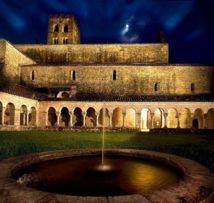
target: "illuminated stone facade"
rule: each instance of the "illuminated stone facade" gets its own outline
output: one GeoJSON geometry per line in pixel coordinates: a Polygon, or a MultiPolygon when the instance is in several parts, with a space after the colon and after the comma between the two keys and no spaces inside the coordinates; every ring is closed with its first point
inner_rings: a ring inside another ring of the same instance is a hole
{"type": "Polygon", "coordinates": [[[136,129],[169,128],[201,128],[214,129],[214,67],[202,65],[174,64],[168,64],[168,44],[164,43],[148,44],[80,44],[80,34],[74,16],[59,15],[50,17],[49,21],[48,44],[18,45],[13,45],[4,40],[0,40],[0,56],[1,72],[11,85],[7,88],[1,87],[0,100],[0,123],[1,129],[35,126],[33,127],[95,128],[102,127],[103,123],[107,128],[131,128],[136,129]],[[21,95],[27,87],[31,93],[31,96],[21,95]],[[10,90],[17,85],[22,88],[20,92],[10,90]]]}

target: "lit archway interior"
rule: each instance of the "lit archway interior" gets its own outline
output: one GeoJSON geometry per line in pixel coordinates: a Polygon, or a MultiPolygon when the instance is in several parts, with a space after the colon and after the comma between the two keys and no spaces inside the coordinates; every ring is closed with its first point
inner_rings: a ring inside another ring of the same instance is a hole
{"type": "Polygon", "coordinates": [[[210,129],[214,129],[214,109],[209,109],[207,113],[206,120],[206,128],[210,129]]]}
{"type": "Polygon", "coordinates": [[[13,103],[8,103],[5,110],[4,117],[4,124],[7,125],[14,125],[15,117],[15,107],[13,103]]]}
{"type": "Polygon", "coordinates": [[[73,122],[74,126],[78,127],[83,126],[83,117],[82,110],[78,107],[76,107],[73,114],[73,122]]]}
{"type": "Polygon", "coordinates": [[[85,123],[86,121],[86,126],[89,127],[96,127],[96,118],[97,120],[96,116],[95,109],[91,107],[89,108],[88,109],[86,113],[86,119],[85,123]]]}
{"type": "Polygon", "coordinates": [[[136,114],[134,109],[127,109],[126,112],[124,124],[124,127],[129,128],[135,128],[135,121],[136,117],[135,114],[136,114]]]}
{"type": "Polygon", "coordinates": [[[123,127],[123,118],[122,109],[118,108],[117,108],[115,109],[114,109],[113,113],[112,122],[112,126],[116,128],[120,128],[123,127]]]}
{"type": "Polygon", "coordinates": [[[48,111],[48,125],[51,126],[55,126],[57,121],[57,117],[55,108],[51,107],[50,107],[48,111]]]}
{"type": "Polygon", "coordinates": [[[149,109],[145,108],[143,110],[142,108],[141,115],[141,128],[144,129],[150,129],[152,128],[151,119],[151,113],[149,109]]]}
{"type": "Polygon", "coordinates": [[[192,127],[198,129],[196,128],[202,129],[200,128],[204,128],[204,120],[203,116],[204,118],[203,113],[204,112],[200,109],[196,109],[194,113],[194,116],[192,122],[192,127]]]}
{"type": "Polygon", "coordinates": [[[110,119],[109,112],[107,108],[102,108],[99,113],[98,121],[100,126],[103,126],[103,122],[104,123],[104,127],[109,127],[110,125],[110,119]]]}
{"type": "Polygon", "coordinates": [[[26,105],[22,105],[20,111],[20,125],[27,125],[27,114],[28,114],[26,105]]]}
{"type": "Polygon", "coordinates": [[[163,128],[165,125],[164,113],[162,109],[157,109],[154,111],[154,115],[152,120],[153,128],[163,128]]]}
{"type": "Polygon", "coordinates": [[[70,118],[69,112],[68,108],[64,107],[63,107],[61,111],[60,118],[60,126],[64,127],[68,127],[69,126],[70,118]]]}
{"type": "Polygon", "coordinates": [[[0,104],[0,125],[2,125],[2,121],[3,115],[2,116],[3,112],[3,106],[1,101],[0,104]]]}
{"type": "Polygon", "coordinates": [[[168,110],[167,121],[167,128],[177,128],[178,126],[178,114],[176,109],[170,109],[168,110]]]}
{"type": "Polygon", "coordinates": [[[179,120],[179,124],[180,128],[191,128],[191,113],[189,109],[185,108],[186,109],[182,109],[180,112],[179,120]]]}
{"type": "Polygon", "coordinates": [[[35,107],[31,107],[29,115],[29,125],[36,125],[36,108],[35,107]]]}

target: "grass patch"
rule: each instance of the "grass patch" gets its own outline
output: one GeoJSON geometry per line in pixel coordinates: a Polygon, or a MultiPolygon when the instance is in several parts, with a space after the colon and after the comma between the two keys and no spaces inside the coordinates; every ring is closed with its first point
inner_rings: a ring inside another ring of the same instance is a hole
{"type": "MultiPolygon", "coordinates": [[[[174,154],[197,161],[209,168],[214,172],[214,136],[210,135],[188,135],[176,134],[172,135],[156,134],[141,134],[133,132],[107,132],[105,142],[106,148],[121,148],[144,149],[174,154]]],[[[0,159],[37,152],[68,149],[87,148],[101,148],[101,133],[87,132],[74,132],[52,131],[36,131],[14,132],[4,132],[0,131],[0,159]]]]}

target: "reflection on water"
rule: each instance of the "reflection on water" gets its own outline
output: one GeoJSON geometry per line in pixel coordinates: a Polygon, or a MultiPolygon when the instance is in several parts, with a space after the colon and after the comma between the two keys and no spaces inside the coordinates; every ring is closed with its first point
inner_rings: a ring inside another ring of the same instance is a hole
{"type": "Polygon", "coordinates": [[[118,156],[114,157],[108,156],[105,159],[104,169],[100,163],[100,156],[89,156],[87,157],[80,157],[66,158],[39,163],[31,166],[18,172],[14,177],[18,179],[17,182],[42,190],[50,192],[73,195],[101,196],[118,195],[123,195],[139,193],[147,193],[173,184],[179,181],[181,177],[172,169],[160,164],[135,158],[118,156]]]}

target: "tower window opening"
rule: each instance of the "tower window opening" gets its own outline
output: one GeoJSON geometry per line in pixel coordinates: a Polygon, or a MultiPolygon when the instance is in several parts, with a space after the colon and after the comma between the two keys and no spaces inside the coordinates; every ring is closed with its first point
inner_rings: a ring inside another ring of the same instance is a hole
{"type": "Polygon", "coordinates": [[[67,24],[65,25],[64,26],[63,32],[67,33],[68,31],[68,25],[67,24]]]}
{"type": "Polygon", "coordinates": [[[116,70],[114,70],[113,73],[113,80],[116,80],[117,78],[116,70]]]}
{"type": "Polygon", "coordinates": [[[54,44],[58,44],[59,42],[58,43],[58,38],[53,38],[53,42],[54,44]]]}
{"type": "Polygon", "coordinates": [[[72,80],[76,80],[76,71],[74,70],[75,71],[71,71],[71,78],[72,80]]]}
{"type": "Polygon", "coordinates": [[[191,92],[194,92],[195,90],[195,84],[193,83],[191,83],[191,92]]]}
{"type": "Polygon", "coordinates": [[[34,69],[31,73],[31,80],[34,80],[35,78],[35,76],[34,69]]]}
{"type": "Polygon", "coordinates": [[[157,92],[159,87],[158,88],[158,83],[155,83],[154,87],[154,91],[157,92]]]}
{"type": "Polygon", "coordinates": [[[63,38],[63,44],[68,44],[68,38],[63,38]]]}
{"type": "Polygon", "coordinates": [[[54,24],[54,29],[53,27],[54,32],[59,32],[59,27],[57,23],[55,26],[54,24]]]}

